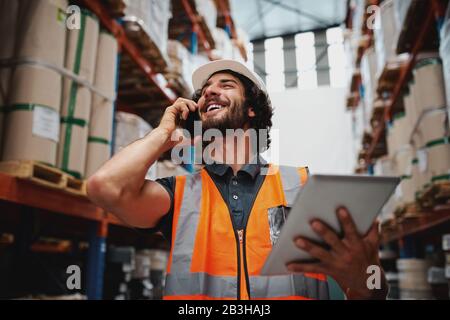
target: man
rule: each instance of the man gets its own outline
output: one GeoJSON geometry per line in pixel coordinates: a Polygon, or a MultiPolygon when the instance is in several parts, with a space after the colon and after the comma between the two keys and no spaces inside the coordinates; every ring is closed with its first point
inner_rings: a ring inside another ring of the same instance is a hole
{"type": "Polygon", "coordinates": [[[330,247],[326,249],[300,237],[294,241],[297,246],[309,252],[319,262],[290,264],[291,275],[271,277],[259,276],[262,266],[276,240],[288,208],[307,179],[308,170],[304,168],[277,167],[264,162],[257,154],[269,146],[270,142],[258,140],[258,144],[238,142],[234,139],[227,139],[227,129],[240,129],[245,135],[252,130],[270,129],[273,111],[264,84],[258,76],[242,64],[231,60],[219,60],[207,64],[194,71],[193,82],[196,93],[194,101],[180,98],[165,111],[159,126],[144,138],[128,146],[106,163],[88,182],[88,194],[93,201],[135,227],[144,228],[158,227],[172,241],[167,271],[165,299],[328,299],[327,275],[333,277],[350,299],[386,298],[386,281],[382,275],[382,290],[368,290],[366,269],[372,265],[380,265],[378,258],[378,227],[375,223],[367,235],[359,235],[348,211],[340,207],[336,212],[346,235],[342,238],[320,221],[312,221],[312,227],[330,247]],[[164,152],[173,148],[183,140],[177,126],[180,117],[185,120],[190,112],[198,112],[204,130],[215,129],[226,136],[214,139],[215,148],[207,160],[214,160],[197,173],[151,181],[144,180],[147,170],[164,152]],[[235,161],[244,153],[244,162],[235,161]]]}

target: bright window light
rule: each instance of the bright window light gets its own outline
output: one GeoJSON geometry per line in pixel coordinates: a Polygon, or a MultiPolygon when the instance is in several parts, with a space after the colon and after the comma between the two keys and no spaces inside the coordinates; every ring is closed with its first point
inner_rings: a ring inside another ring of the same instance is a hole
{"type": "Polygon", "coordinates": [[[285,68],[284,64],[283,41],[282,37],[266,39],[264,44],[265,48],[265,52],[266,78],[266,84],[269,91],[282,91],[285,87],[284,68],[285,68]]]}

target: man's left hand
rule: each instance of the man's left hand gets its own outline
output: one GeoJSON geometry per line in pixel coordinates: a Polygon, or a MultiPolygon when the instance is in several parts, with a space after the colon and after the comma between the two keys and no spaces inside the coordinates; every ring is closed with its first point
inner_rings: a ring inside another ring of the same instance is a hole
{"type": "Polygon", "coordinates": [[[319,262],[315,263],[291,263],[287,265],[289,270],[296,273],[319,273],[329,275],[338,283],[345,293],[348,299],[385,299],[387,294],[387,282],[382,271],[381,288],[370,290],[367,285],[367,280],[369,276],[367,272],[367,268],[372,265],[380,266],[379,256],[378,258],[379,241],[378,222],[375,222],[368,233],[364,236],[360,235],[350,214],[346,208],[337,208],[337,214],[345,237],[340,238],[335,231],[319,220],[315,220],[311,222],[312,229],[317,233],[330,248],[328,250],[302,237],[295,239],[296,246],[307,252],[319,262]]]}

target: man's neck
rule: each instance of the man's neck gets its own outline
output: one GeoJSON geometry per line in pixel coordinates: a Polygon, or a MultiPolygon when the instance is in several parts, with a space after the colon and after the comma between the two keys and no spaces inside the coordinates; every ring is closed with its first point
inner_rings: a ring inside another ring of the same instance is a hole
{"type": "Polygon", "coordinates": [[[250,138],[247,133],[249,132],[246,130],[243,137],[236,138],[230,137],[225,137],[214,142],[215,145],[214,152],[211,156],[211,160],[212,159],[219,163],[223,163],[228,165],[232,168],[234,175],[246,164],[251,163],[257,163],[257,152],[254,144],[250,143],[250,138]]]}

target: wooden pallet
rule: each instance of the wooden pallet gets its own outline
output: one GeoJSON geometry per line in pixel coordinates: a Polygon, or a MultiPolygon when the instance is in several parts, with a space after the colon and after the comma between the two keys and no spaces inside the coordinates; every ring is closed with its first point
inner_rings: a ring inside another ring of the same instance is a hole
{"type": "Polygon", "coordinates": [[[87,186],[86,180],[81,180],[69,175],[67,175],[67,179],[66,184],[64,191],[65,191],[72,194],[80,196],[87,196],[87,191],[86,184],[87,186]]]}
{"type": "Polygon", "coordinates": [[[21,179],[27,180],[39,185],[50,188],[61,190],[74,195],[83,196],[87,196],[86,189],[86,181],[78,179],[67,173],[59,169],[42,163],[38,161],[30,160],[17,160],[13,161],[0,162],[0,172],[6,173],[21,179]]]}
{"type": "Polygon", "coordinates": [[[60,170],[56,168],[43,164],[37,161],[29,160],[25,160],[21,161],[12,161],[0,162],[0,171],[14,176],[19,178],[28,180],[40,185],[51,188],[58,189],[64,189],[66,185],[66,174],[60,170]]]}

